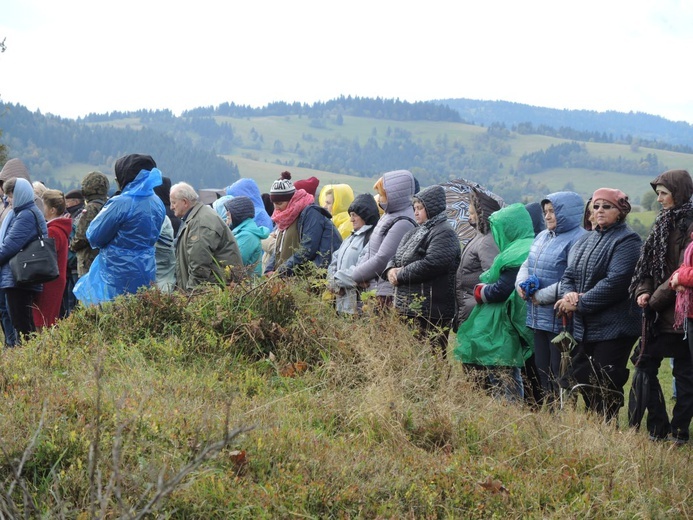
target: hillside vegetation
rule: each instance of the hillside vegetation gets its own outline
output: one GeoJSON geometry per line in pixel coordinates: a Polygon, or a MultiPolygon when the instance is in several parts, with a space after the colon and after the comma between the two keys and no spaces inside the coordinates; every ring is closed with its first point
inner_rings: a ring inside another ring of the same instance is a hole
{"type": "Polygon", "coordinates": [[[690,518],[693,513],[692,449],[648,442],[646,434],[605,426],[596,419],[569,408],[554,413],[533,411],[492,399],[473,388],[457,362],[445,363],[432,356],[430,346],[395,316],[368,313],[359,321],[338,316],[321,298],[318,280],[270,280],[252,285],[244,284],[191,296],[146,291],[96,308],[82,309],[22,347],[5,351],[0,359],[0,382],[4,403],[0,423],[3,453],[0,511],[4,517],[78,518],[613,518],[690,518]]]}
{"type": "MultiPolygon", "coordinates": [[[[76,121],[31,113],[21,106],[6,105],[0,124],[10,156],[26,159],[33,176],[64,190],[78,185],[84,174],[94,169],[111,172],[114,159],[123,153],[146,152],[154,156],[165,175],[192,183],[196,188],[223,188],[241,176],[254,178],[265,192],[284,169],[292,171],[295,180],[316,175],[323,185],[342,181],[351,184],[357,192],[369,191],[373,183],[384,171],[405,168],[411,170],[423,186],[463,177],[481,183],[509,202],[539,200],[549,192],[573,188],[586,198],[598,187],[609,186],[624,190],[635,204],[649,188],[648,181],[668,168],[689,168],[693,156],[688,145],[671,145],[661,139],[683,124],[659,121],[647,135],[607,133],[608,126],[585,131],[564,126],[554,128],[543,125],[498,121],[482,126],[468,123],[450,106],[432,103],[411,103],[379,99],[342,98],[312,105],[274,103],[260,109],[229,104],[192,109],[177,117],[167,110],[93,115],[76,121]]],[[[630,120],[636,129],[645,119],[642,114],[620,114],[617,130],[626,131],[630,120]]],[[[616,114],[590,114],[588,120],[595,125],[608,125],[616,114]]],[[[513,114],[532,114],[527,109],[507,115],[507,107],[497,110],[486,109],[486,113],[508,118],[513,114]]],[[[562,114],[564,125],[571,125],[570,113],[562,114]]],[[[537,120],[543,114],[537,107],[537,120]]]]}

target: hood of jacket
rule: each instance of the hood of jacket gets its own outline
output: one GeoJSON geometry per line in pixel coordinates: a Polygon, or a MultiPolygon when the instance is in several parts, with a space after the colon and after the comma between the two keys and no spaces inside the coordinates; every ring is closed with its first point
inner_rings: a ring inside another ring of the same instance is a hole
{"type": "MultiPolygon", "coordinates": [[[[157,165],[152,157],[148,155],[138,154],[131,154],[117,159],[114,168],[119,190],[124,191],[128,184],[136,179],[143,170],[148,171],[155,169],[157,165]]],[[[161,185],[161,174],[159,174],[159,182],[155,186],[161,185]]]]}
{"type": "Polygon", "coordinates": [[[348,214],[355,213],[365,221],[366,225],[375,226],[380,218],[378,207],[374,197],[369,194],[361,194],[356,196],[348,208],[348,214]]]}
{"type": "Polygon", "coordinates": [[[151,171],[145,170],[141,170],[134,180],[128,183],[122,191],[120,195],[126,195],[134,197],[144,197],[154,195],[154,188],[162,183],[162,176],[161,171],[154,167],[151,171]]]}
{"type": "Polygon", "coordinates": [[[559,234],[567,232],[578,227],[582,224],[584,213],[584,204],[581,196],[574,192],[565,191],[549,194],[541,203],[542,210],[546,202],[550,202],[553,206],[557,224],[554,233],[559,234]]]}
{"type": "Polygon", "coordinates": [[[108,197],[108,192],[110,188],[110,183],[107,176],[101,172],[97,171],[94,171],[87,174],[82,181],[82,193],[86,201],[89,201],[97,199],[101,199],[105,202],[108,197]]]}
{"type": "Polygon", "coordinates": [[[257,184],[253,179],[247,178],[241,178],[226,188],[226,194],[236,197],[243,196],[250,198],[253,202],[255,210],[255,222],[260,226],[265,226],[272,229],[273,225],[270,215],[267,211],[259,188],[257,184]]]}
{"type": "Polygon", "coordinates": [[[492,214],[489,218],[492,233],[495,241],[502,253],[505,250],[514,242],[521,239],[534,238],[534,230],[531,217],[522,203],[514,203],[492,214]]]}
{"type": "Polygon", "coordinates": [[[232,230],[234,235],[238,235],[242,233],[248,233],[256,236],[261,239],[266,239],[270,233],[270,229],[264,226],[258,226],[252,218],[248,218],[241,223],[232,230]]]}
{"type": "Polygon", "coordinates": [[[332,214],[333,216],[341,213],[347,212],[350,205],[354,199],[353,189],[347,184],[330,184],[332,185],[327,185],[322,188],[319,195],[318,202],[320,206],[324,206],[327,192],[332,189],[333,195],[333,201],[332,214]]]}
{"type": "Polygon", "coordinates": [[[60,230],[68,239],[72,231],[72,219],[65,217],[59,217],[47,222],[47,226],[50,230],[52,228],[60,230]]]}
{"type": "Polygon", "coordinates": [[[656,193],[656,185],[663,185],[671,192],[676,207],[680,206],[690,200],[693,195],[693,181],[689,173],[685,170],[668,170],[654,179],[650,184],[656,193]]]}
{"type": "Polygon", "coordinates": [[[440,214],[445,212],[446,208],[446,196],[444,188],[439,185],[435,185],[426,188],[412,197],[412,202],[419,201],[424,207],[429,220],[440,214]]]}
{"type": "Polygon", "coordinates": [[[477,223],[476,228],[479,233],[486,235],[490,231],[489,216],[500,209],[501,209],[499,202],[479,189],[473,187],[471,194],[471,199],[470,203],[473,204],[477,215],[477,223]]]}
{"type": "Polygon", "coordinates": [[[23,162],[17,158],[7,160],[0,173],[0,181],[4,182],[12,178],[23,178],[30,182],[31,182],[29,171],[23,162]]]}
{"type": "Polygon", "coordinates": [[[382,178],[383,182],[383,188],[386,194],[387,199],[385,213],[393,213],[401,211],[411,205],[411,199],[415,192],[415,184],[413,175],[407,170],[396,170],[384,174],[382,178]]]}

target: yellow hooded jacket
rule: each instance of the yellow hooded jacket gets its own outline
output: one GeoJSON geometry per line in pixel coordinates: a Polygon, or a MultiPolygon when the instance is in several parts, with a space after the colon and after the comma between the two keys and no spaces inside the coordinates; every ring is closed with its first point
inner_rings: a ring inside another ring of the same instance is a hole
{"type": "Polygon", "coordinates": [[[353,190],[348,184],[335,184],[331,185],[325,185],[321,190],[319,196],[319,205],[324,208],[327,192],[332,190],[334,202],[332,208],[332,221],[337,228],[343,240],[347,238],[353,230],[353,226],[350,220],[348,209],[354,198],[353,190]]]}

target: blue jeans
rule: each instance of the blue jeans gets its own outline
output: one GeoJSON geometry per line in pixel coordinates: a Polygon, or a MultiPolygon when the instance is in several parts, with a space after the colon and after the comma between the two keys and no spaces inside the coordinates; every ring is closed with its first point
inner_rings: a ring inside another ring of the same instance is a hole
{"type": "Polygon", "coordinates": [[[7,304],[6,296],[6,292],[4,289],[0,289],[0,321],[5,338],[5,346],[15,346],[17,341],[16,331],[15,330],[11,320],[7,304]]]}

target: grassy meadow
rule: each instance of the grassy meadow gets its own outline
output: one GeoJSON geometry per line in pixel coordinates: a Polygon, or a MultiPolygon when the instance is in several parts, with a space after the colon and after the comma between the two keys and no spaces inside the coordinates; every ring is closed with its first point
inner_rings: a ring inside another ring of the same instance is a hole
{"type": "Polygon", "coordinates": [[[365,316],[356,320],[339,316],[322,300],[320,282],[312,280],[265,280],[189,295],[165,295],[149,290],[96,308],[80,309],[57,326],[44,331],[22,347],[4,351],[0,360],[0,387],[4,403],[0,421],[2,451],[0,513],[6,518],[529,518],[690,518],[693,514],[692,448],[650,443],[644,433],[610,427],[577,409],[533,412],[521,406],[494,400],[472,386],[458,362],[434,358],[426,340],[416,338],[410,326],[391,314],[377,315],[367,308],[365,316]]]}
{"type": "MultiPolygon", "coordinates": [[[[230,154],[223,155],[238,165],[241,176],[252,178],[257,181],[262,191],[267,191],[283,170],[291,171],[295,180],[314,176],[320,179],[321,185],[340,182],[349,183],[356,193],[371,191],[372,185],[383,172],[375,171],[362,172],[360,177],[286,165],[298,164],[303,160],[297,148],[305,152],[320,147],[325,139],[342,138],[359,141],[362,145],[372,137],[382,146],[388,138],[388,130],[401,129],[411,133],[411,140],[424,145],[435,146],[436,142],[443,139],[450,143],[460,143],[470,154],[479,147],[477,139],[488,131],[485,127],[460,123],[425,121],[396,121],[362,117],[344,116],[340,126],[333,117],[319,120],[318,124],[309,118],[295,115],[239,118],[215,115],[217,123],[230,125],[233,129],[236,144],[230,154]],[[274,146],[279,140],[284,145],[278,153],[274,146]]],[[[531,175],[530,178],[547,186],[550,192],[571,188],[586,198],[597,188],[606,186],[619,188],[628,194],[633,202],[637,203],[642,195],[650,189],[648,176],[629,175],[615,172],[557,168],[531,175]]],[[[670,168],[693,169],[693,155],[641,147],[634,150],[626,144],[585,143],[589,153],[597,157],[610,158],[640,159],[650,153],[656,154],[660,162],[670,168]]],[[[515,166],[522,155],[544,149],[567,140],[539,135],[522,135],[511,132],[505,143],[511,146],[508,154],[499,158],[502,166],[492,179],[482,178],[468,179],[486,185],[508,176],[511,165],[515,166]]],[[[87,164],[72,164],[57,170],[55,177],[77,185],[86,173],[96,168],[87,164]]],[[[136,117],[108,122],[111,125],[136,129],[142,125],[136,117]]],[[[460,172],[449,172],[449,178],[463,177],[460,172]]],[[[402,164],[401,169],[411,165],[402,164]]]]}

